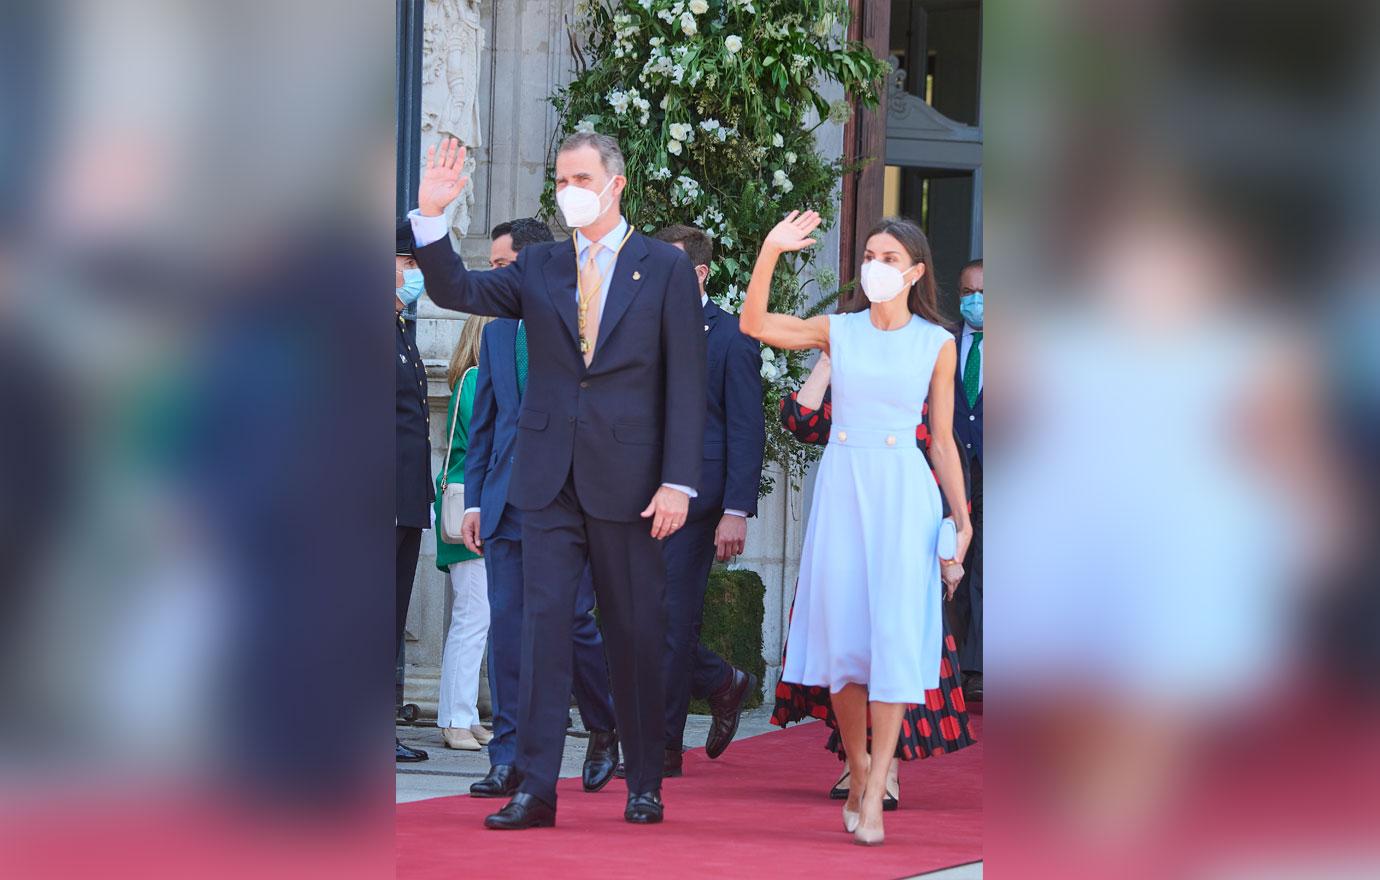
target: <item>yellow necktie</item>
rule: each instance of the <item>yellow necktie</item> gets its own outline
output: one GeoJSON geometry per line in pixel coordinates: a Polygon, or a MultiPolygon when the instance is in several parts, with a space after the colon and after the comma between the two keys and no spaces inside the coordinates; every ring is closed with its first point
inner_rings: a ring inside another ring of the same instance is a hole
{"type": "Polygon", "coordinates": [[[579,328],[584,361],[587,367],[591,364],[599,328],[599,302],[601,294],[602,276],[597,263],[597,255],[603,247],[599,242],[591,242],[588,251],[587,258],[579,268],[579,328]]]}

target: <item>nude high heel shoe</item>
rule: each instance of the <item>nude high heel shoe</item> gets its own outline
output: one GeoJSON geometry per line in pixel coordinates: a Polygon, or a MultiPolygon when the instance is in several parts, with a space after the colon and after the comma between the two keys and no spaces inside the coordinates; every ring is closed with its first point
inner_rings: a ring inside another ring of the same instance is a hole
{"type": "Polygon", "coordinates": [[[884,829],[882,825],[882,819],[883,811],[878,810],[878,822],[876,828],[866,828],[861,823],[861,811],[858,815],[859,819],[853,833],[855,845],[876,846],[882,845],[884,838],[884,829]]]}

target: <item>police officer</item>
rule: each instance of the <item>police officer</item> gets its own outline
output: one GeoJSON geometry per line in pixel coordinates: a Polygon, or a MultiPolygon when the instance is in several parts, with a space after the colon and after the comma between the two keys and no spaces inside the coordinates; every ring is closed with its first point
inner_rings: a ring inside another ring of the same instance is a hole
{"type": "MultiPolygon", "coordinates": [[[[397,224],[395,275],[396,368],[395,501],[396,587],[395,655],[401,654],[404,629],[418,561],[422,531],[430,526],[430,507],[434,497],[430,472],[429,419],[425,369],[416,345],[416,305],[424,290],[422,275],[413,256],[413,237],[409,223],[404,220],[397,224]]],[[[397,762],[425,761],[429,755],[424,751],[407,747],[395,738],[397,762]]]]}

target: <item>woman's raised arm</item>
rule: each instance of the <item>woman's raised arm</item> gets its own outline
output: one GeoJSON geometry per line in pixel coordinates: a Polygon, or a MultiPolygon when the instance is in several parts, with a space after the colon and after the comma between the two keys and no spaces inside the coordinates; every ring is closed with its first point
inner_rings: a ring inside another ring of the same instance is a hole
{"type": "Polygon", "coordinates": [[[739,317],[741,331],[773,347],[787,349],[802,349],[817,348],[828,351],[828,316],[818,316],[808,319],[768,312],[767,308],[774,269],[781,253],[801,250],[816,243],[809,235],[821,222],[820,216],[814,211],[801,212],[793,211],[770,232],[759,253],[739,317]]]}

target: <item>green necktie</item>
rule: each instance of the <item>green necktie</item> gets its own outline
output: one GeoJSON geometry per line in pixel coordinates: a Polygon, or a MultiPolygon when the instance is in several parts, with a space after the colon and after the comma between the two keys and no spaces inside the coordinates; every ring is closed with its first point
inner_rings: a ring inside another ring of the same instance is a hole
{"type": "Polygon", "coordinates": [[[516,357],[517,382],[520,396],[524,395],[528,372],[528,348],[525,322],[520,322],[517,332],[515,349],[516,357]]]}
{"type": "Polygon", "coordinates": [[[980,349],[983,336],[983,331],[974,331],[970,347],[965,363],[963,378],[965,392],[969,407],[974,406],[981,390],[980,371],[981,360],[980,349]]]}

